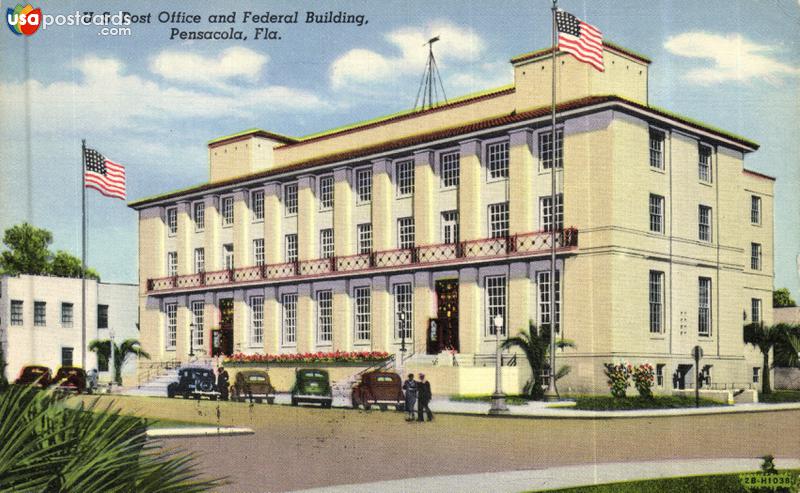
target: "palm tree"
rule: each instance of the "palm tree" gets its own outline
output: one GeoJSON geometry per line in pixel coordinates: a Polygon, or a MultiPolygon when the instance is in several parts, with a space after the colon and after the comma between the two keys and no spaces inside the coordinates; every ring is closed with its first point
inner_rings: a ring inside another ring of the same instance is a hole
{"type": "MultiPolygon", "coordinates": [[[[542,376],[548,364],[550,348],[550,332],[548,327],[537,328],[535,324],[529,323],[529,331],[521,330],[516,337],[509,338],[502,343],[503,348],[517,347],[523,351],[532,371],[532,379],[528,390],[529,396],[533,399],[542,399],[544,392],[542,376]]],[[[568,347],[575,347],[574,342],[562,338],[556,341],[557,348],[564,349],[568,347]]],[[[567,375],[571,369],[568,365],[564,365],[555,373],[555,381],[567,375]]]]}
{"type": "Polygon", "coordinates": [[[142,358],[150,359],[150,355],[142,349],[139,341],[135,339],[127,339],[118,345],[109,340],[92,340],[89,345],[89,350],[97,353],[99,360],[109,361],[111,357],[111,344],[114,344],[114,359],[113,364],[114,380],[118,385],[122,385],[121,371],[128,357],[132,354],[142,358]]]}
{"type": "Polygon", "coordinates": [[[787,340],[791,325],[782,323],[771,325],[766,325],[762,322],[749,324],[744,327],[744,339],[745,343],[755,346],[760,350],[763,356],[763,363],[762,394],[771,394],[769,353],[772,349],[787,340]]]}

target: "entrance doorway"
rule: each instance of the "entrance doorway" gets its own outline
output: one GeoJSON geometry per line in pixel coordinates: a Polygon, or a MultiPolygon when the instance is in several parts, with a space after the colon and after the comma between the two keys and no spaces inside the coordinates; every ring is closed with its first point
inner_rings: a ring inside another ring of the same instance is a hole
{"type": "Polygon", "coordinates": [[[429,329],[427,349],[429,354],[437,354],[446,350],[459,350],[458,311],[458,279],[453,279],[435,281],[435,285],[437,304],[437,315],[435,322],[431,324],[429,329]]]}
{"type": "Polygon", "coordinates": [[[691,375],[690,373],[694,365],[686,364],[679,364],[673,375],[673,389],[683,390],[687,388],[692,388],[691,383],[691,375]]]}
{"type": "Polygon", "coordinates": [[[227,299],[221,299],[219,302],[220,318],[219,329],[212,330],[212,356],[221,356],[219,355],[230,356],[233,354],[233,325],[234,319],[233,300],[229,298],[227,299]]]}

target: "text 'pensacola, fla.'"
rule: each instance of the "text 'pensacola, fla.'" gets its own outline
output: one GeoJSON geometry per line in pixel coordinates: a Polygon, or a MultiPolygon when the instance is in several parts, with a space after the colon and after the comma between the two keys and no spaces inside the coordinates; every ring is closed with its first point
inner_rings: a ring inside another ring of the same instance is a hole
{"type": "MultiPolygon", "coordinates": [[[[226,14],[211,14],[207,16],[207,22],[213,23],[236,24],[240,22],[244,24],[298,24],[302,22],[308,24],[354,24],[359,27],[369,23],[364,14],[354,14],[343,11],[326,11],[322,12],[305,11],[301,17],[300,11],[278,14],[267,11],[261,13],[249,11],[234,11],[226,14]]],[[[162,11],[154,16],[153,13],[146,13],[138,14],[130,12],[123,12],[127,22],[134,24],[151,24],[155,21],[164,24],[200,24],[203,20],[203,16],[181,11],[162,11]]]]}

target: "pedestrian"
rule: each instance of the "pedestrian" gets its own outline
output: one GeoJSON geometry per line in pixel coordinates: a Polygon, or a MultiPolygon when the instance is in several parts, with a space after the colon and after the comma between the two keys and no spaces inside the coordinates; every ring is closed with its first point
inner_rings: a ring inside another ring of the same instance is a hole
{"type": "Polygon", "coordinates": [[[229,376],[228,372],[221,365],[218,369],[217,381],[217,385],[221,400],[226,401],[228,400],[229,390],[229,376]]]}
{"type": "Polygon", "coordinates": [[[417,382],[418,396],[418,412],[417,421],[420,422],[424,421],[423,417],[426,413],[429,421],[433,421],[433,414],[429,407],[429,404],[432,397],[432,393],[430,383],[425,380],[425,375],[421,373],[419,375],[419,382],[417,382]]]}
{"type": "Polygon", "coordinates": [[[418,390],[417,383],[414,379],[414,374],[410,373],[403,385],[403,389],[405,392],[405,401],[406,421],[414,421],[414,410],[417,399],[417,392],[418,390]]]}
{"type": "Polygon", "coordinates": [[[93,369],[89,372],[88,379],[88,389],[89,393],[93,393],[97,390],[98,382],[98,369],[93,369]]]}

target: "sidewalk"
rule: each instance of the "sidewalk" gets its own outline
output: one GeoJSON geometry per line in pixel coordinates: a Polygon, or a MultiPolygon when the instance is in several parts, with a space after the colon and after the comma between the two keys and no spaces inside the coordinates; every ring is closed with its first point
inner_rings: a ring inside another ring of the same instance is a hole
{"type": "MultiPolygon", "coordinates": [[[[743,458],[739,459],[710,459],[651,462],[592,464],[523,471],[427,477],[358,484],[341,485],[303,490],[298,490],[307,493],[371,493],[377,491],[384,493],[405,493],[419,491],[430,493],[449,493],[455,491],[462,493],[483,493],[489,491],[497,493],[515,493],[527,491],[537,491],[645,479],[653,479],[684,476],[758,471],[762,459],[743,458]]],[[[800,459],[775,459],[777,469],[800,468],[800,459]]]]}

